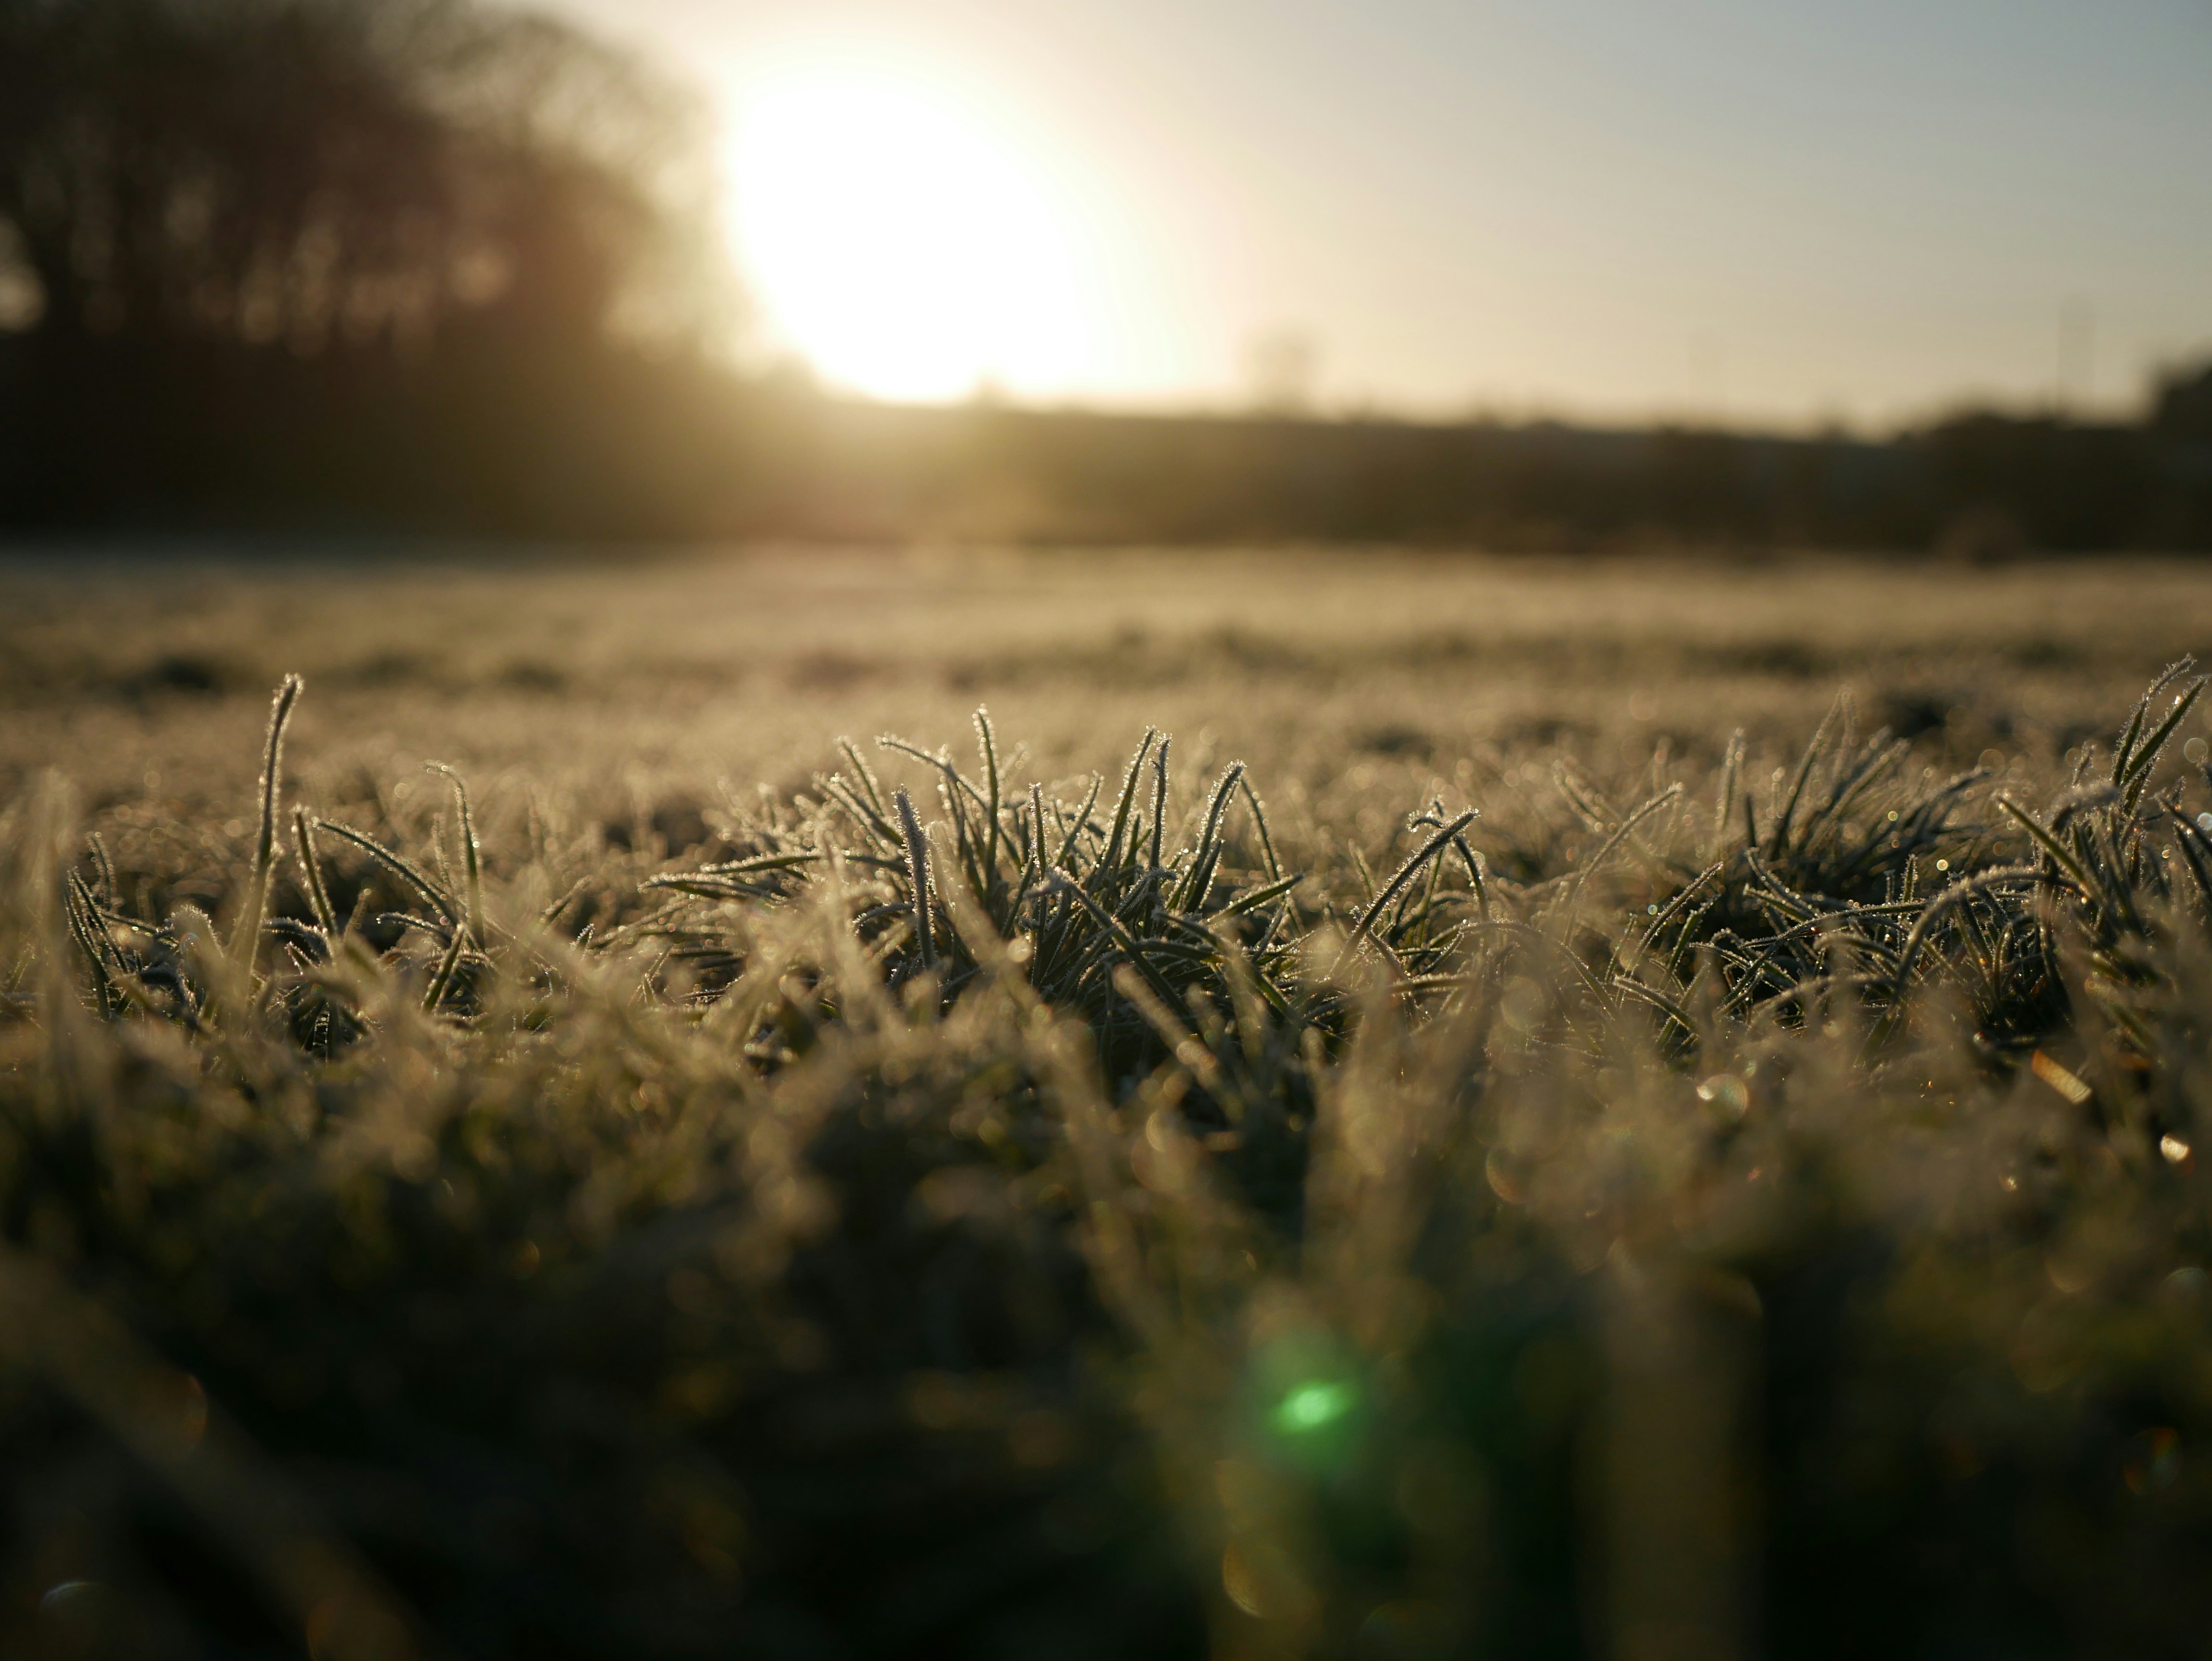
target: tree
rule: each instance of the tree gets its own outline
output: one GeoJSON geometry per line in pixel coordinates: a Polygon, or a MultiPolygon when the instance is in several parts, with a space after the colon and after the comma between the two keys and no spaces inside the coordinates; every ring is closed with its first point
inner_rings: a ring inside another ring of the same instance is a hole
{"type": "Polygon", "coordinates": [[[2189,368],[2171,371],[2160,378],[2154,402],[2153,419],[2155,428],[2176,436],[2212,443],[2212,361],[2189,368]]]}
{"type": "Polygon", "coordinates": [[[262,523],[588,532],[636,522],[670,497],[672,477],[706,478],[700,439],[676,454],[665,412],[702,397],[704,354],[641,351],[646,336],[702,344],[722,314],[694,107],[627,58],[552,21],[457,0],[0,0],[0,521],[152,527],[262,523]]]}
{"type": "Polygon", "coordinates": [[[683,106],[629,61],[559,24],[447,0],[0,0],[0,246],[14,254],[17,316],[63,336],[216,338],[313,352],[331,345],[419,344],[455,317],[502,308],[534,333],[586,336],[620,325],[696,326],[708,299],[695,252],[683,106]]]}

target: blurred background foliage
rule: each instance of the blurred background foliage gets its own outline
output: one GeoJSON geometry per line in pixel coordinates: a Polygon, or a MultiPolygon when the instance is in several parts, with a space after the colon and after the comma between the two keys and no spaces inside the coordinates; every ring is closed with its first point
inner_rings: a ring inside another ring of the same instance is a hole
{"type": "Polygon", "coordinates": [[[1662,544],[1929,547],[1979,560],[2033,549],[2212,546],[2212,369],[2174,372],[2135,423],[2085,423],[2053,413],[1969,413],[1888,439],[1307,417],[1287,407],[1243,417],[1148,418],[1006,407],[897,408],[823,395],[799,378],[733,368],[739,306],[729,289],[701,108],[643,66],[562,22],[454,0],[5,0],[0,6],[0,525],[19,529],[404,531],[624,538],[953,536],[1026,541],[1395,539],[1569,550],[1662,544]]]}
{"type": "Polygon", "coordinates": [[[14,329],[0,354],[9,459],[0,496],[15,519],[181,523],[260,518],[465,524],[477,513],[591,521],[593,495],[622,485],[634,508],[653,494],[634,456],[588,459],[694,362],[716,305],[696,109],[631,61],[545,18],[427,0],[12,0],[0,9],[0,239],[8,251],[3,305],[14,329]]]}

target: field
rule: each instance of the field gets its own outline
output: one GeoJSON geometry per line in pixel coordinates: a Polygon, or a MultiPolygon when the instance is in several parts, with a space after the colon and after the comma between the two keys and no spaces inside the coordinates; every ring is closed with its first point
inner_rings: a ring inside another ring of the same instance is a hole
{"type": "Polygon", "coordinates": [[[2212,1611],[2212,1195],[2193,1158],[2211,1110],[2212,778],[2190,652],[2212,642],[2212,567],[2143,557],[1979,568],[1905,561],[1517,560],[1397,553],[757,550],[676,556],[19,551],[0,571],[0,1650],[28,1655],[1574,1657],[2195,1655],[2212,1611]]]}

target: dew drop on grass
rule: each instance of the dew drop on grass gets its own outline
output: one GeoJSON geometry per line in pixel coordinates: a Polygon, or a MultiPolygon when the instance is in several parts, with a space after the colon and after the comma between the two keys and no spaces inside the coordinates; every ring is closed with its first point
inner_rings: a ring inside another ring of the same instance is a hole
{"type": "Polygon", "coordinates": [[[1267,1609],[1256,1580],[1237,1543],[1233,1542],[1224,1551],[1221,1567],[1221,1578],[1225,1593],[1237,1608],[1254,1618],[1265,1618],[1267,1609]]]}
{"type": "Polygon", "coordinates": [[[99,1583],[87,1579],[71,1579],[58,1583],[48,1589],[39,1600],[41,1613],[56,1614],[83,1602],[99,1592],[100,1589],[99,1583]]]}
{"type": "Polygon", "coordinates": [[[1507,1204],[1518,1205],[1526,1200],[1526,1189],[1521,1173],[1502,1148],[1492,1148],[1486,1160],[1486,1178],[1496,1196],[1507,1204]]]}
{"type": "Polygon", "coordinates": [[[1741,1119],[1748,1111],[1750,1102],[1748,1089],[1742,1079],[1733,1074],[1723,1073],[1711,1076],[1699,1084],[1697,1090],[1698,1098],[1714,1110],[1717,1116],[1730,1122],[1741,1119]]]}
{"type": "Polygon", "coordinates": [[[2181,1440],[2179,1432],[2169,1427],[2160,1427],[2142,1433],[2130,1442],[2123,1467],[2123,1478],[2130,1492],[2139,1496],[2169,1487],[2181,1472],[2181,1440]]]}

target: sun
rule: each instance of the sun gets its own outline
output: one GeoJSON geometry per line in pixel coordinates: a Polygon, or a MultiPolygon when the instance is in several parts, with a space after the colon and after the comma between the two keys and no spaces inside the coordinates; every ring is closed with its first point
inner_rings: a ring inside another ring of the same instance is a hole
{"type": "Polygon", "coordinates": [[[934,400],[957,398],[988,386],[1015,392],[1048,392],[1079,380],[1090,364],[1094,341],[1077,217],[1033,153],[960,99],[915,76],[878,70],[834,67],[790,75],[757,87],[738,100],[726,167],[738,263],[771,332],[831,384],[885,399],[934,400]]]}

